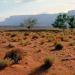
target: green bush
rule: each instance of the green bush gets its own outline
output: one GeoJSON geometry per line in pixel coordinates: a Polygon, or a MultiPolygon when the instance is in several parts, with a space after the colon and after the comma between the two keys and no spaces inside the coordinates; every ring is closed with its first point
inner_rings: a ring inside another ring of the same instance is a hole
{"type": "Polygon", "coordinates": [[[0,70],[3,70],[7,65],[4,60],[0,59],[0,70]]]}
{"type": "Polygon", "coordinates": [[[20,54],[16,49],[14,50],[9,51],[5,54],[4,59],[11,59],[11,61],[14,61],[13,64],[18,63],[21,58],[20,54]]]}
{"type": "Polygon", "coordinates": [[[55,50],[62,50],[63,47],[61,43],[55,43],[55,50]]]}
{"type": "Polygon", "coordinates": [[[44,67],[47,69],[51,67],[53,63],[53,58],[49,57],[47,57],[46,59],[45,57],[44,63],[44,67]]]}

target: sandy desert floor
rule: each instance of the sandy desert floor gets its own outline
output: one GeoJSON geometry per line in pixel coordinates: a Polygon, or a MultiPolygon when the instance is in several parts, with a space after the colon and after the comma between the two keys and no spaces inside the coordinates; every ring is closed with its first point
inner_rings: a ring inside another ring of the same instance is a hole
{"type": "Polygon", "coordinates": [[[8,32],[4,31],[0,31],[0,59],[2,59],[7,51],[9,51],[13,49],[19,49],[21,54],[22,58],[19,62],[18,64],[14,64],[9,66],[2,70],[0,70],[0,75],[75,75],[75,30],[73,31],[69,30],[65,30],[64,32],[43,31],[32,32],[20,31],[9,31],[11,32],[7,31],[8,32]],[[40,67],[44,62],[44,59],[47,57],[49,57],[53,59],[53,63],[51,67],[49,69],[45,70],[41,70],[40,67]],[[54,45],[56,42],[61,43],[63,47],[63,49],[61,50],[54,51],[53,48],[54,50],[54,45]],[[9,43],[12,46],[10,47],[9,48],[9,43]]]}

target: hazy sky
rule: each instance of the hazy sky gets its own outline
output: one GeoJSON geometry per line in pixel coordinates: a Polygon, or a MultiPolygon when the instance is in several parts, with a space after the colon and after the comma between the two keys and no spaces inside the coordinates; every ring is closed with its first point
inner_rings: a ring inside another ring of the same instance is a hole
{"type": "Polygon", "coordinates": [[[2,19],[9,16],[14,15],[21,15],[32,14],[47,13],[52,13],[67,12],[69,10],[74,10],[75,8],[75,0],[0,0],[0,18],[2,19]]]}

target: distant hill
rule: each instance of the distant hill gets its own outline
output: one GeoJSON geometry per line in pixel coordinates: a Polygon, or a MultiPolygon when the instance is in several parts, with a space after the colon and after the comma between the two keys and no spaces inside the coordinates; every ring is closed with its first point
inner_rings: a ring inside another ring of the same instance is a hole
{"type": "Polygon", "coordinates": [[[29,18],[33,18],[37,19],[38,22],[37,25],[48,25],[52,23],[56,17],[57,14],[40,14],[38,15],[26,15],[12,16],[10,17],[5,19],[5,21],[1,22],[0,21],[0,25],[21,25],[19,24],[25,21],[23,20],[27,20],[29,18]]]}
{"type": "Polygon", "coordinates": [[[72,11],[68,11],[68,15],[73,16],[75,16],[75,10],[70,10],[72,11]]]}
{"type": "MultiPolygon", "coordinates": [[[[6,25],[10,26],[8,25],[12,26],[16,26],[21,24],[19,23],[25,22],[23,21],[29,18],[34,18],[38,20],[38,21],[37,25],[40,26],[41,25],[42,26],[46,26],[47,25],[48,26],[52,24],[55,20],[58,14],[39,14],[37,15],[22,15],[10,16],[10,17],[5,19],[5,21],[1,22],[0,21],[0,26],[8,26],[6,25]]],[[[70,11],[66,14],[71,15],[75,15],[75,10],[71,10],[73,11],[70,11]]]]}

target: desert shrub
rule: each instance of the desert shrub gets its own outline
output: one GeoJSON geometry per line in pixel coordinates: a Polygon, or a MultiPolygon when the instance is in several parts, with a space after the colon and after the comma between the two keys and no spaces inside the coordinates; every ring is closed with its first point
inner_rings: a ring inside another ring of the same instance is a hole
{"type": "Polygon", "coordinates": [[[51,67],[53,63],[53,58],[49,57],[46,57],[44,60],[44,67],[47,69],[51,67]]]}
{"type": "Polygon", "coordinates": [[[22,40],[20,43],[20,45],[25,46],[32,44],[27,40],[22,40]]]}
{"type": "Polygon", "coordinates": [[[13,63],[13,64],[18,63],[21,58],[19,51],[17,51],[16,49],[14,50],[9,51],[5,54],[4,59],[9,59],[14,62],[13,63]]]}
{"type": "Polygon", "coordinates": [[[38,39],[38,36],[34,35],[33,34],[32,39],[38,39]]]}
{"type": "Polygon", "coordinates": [[[41,35],[41,38],[44,38],[45,36],[46,35],[41,35]]]}
{"type": "Polygon", "coordinates": [[[6,46],[9,48],[13,48],[14,46],[10,43],[6,46]]]}
{"type": "Polygon", "coordinates": [[[6,36],[10,36],[12,34],[8,32],[7,31],[6,36]]]}
{"type": "Polygon", "coordinates": [[[71,42],[70,41],[69,46],[74,46],[75,44],[75,42],[71,42]]]}
{"type": "Polygon", "coordinates": [[[70,40],[72,37],[72,35],[69,35],[70,40]]]}
{"type": "Polygon", "coordinates": [[[29,36],[29,33],[25,32],[24,35],[25,36],[29,36]]]}
{"type": "Polygon", "coordinates": [[[64,37],[62,36],[60,37],[61,41],[64,41],[64,37]]]}
{"type": "Polygon", "coordinates": [[[18,39],[14,38],[12,38],[11,37],[10,42],[18,42],[18,39]]]}
{"type": "Polygon", "coordinates": [[[47,43],[52,42],[52,39],[50,38],[48,38],[46,42],[49,42],[47,43]]]}
{"type": "Polygon", "coordinates": [[[15,37],[17,35],[15,34],[11,34],[11,37],[15,37]]]}
{"type": "Polygon", "coordinates": [[[40,45],[43,45],[45,42],[44,41],[40,41],[40,45]]]}
{"type": "Polygon", "coordinates": [[[54,40],[55,35],[53,34],[49,34],[51,35],[47,35],[46,38],[49,40],[47,41],[51,41],[50,42],[54,40]]]}
{"type": "Polygon", "coordinates": [[[27,38],[28,37],[24,37],[23,40],[26,40],[27,38]]]}
{"type": "Polygon", "coordinates": [[[64,33],[61,33],[60,36],[60,40],[63,41],[64,41],[64,35],[65,37],[64,33]]]}
{"type": "Polygon", "coordinates": [[[63,47],[61,43],[55,43],[55,48],[53,49],[57,50],[61,50],[63,47]]]}
{"type": "Polygon", "coordinates": [[[10,66],[15,62],[9,58],[10,59],[4,59],[4,63],[5,62],[7,66],[10,66]]]}
{"type": "Polygon", "coordinates": [[[0,59],[0,70],[3,70],[7,65],[4,60],[0,59]]]}
{"type": "Polygon", "coordinates": [[[5,39],[4,41],[3,39],[2,43],[6,43],[5,39]]]}

